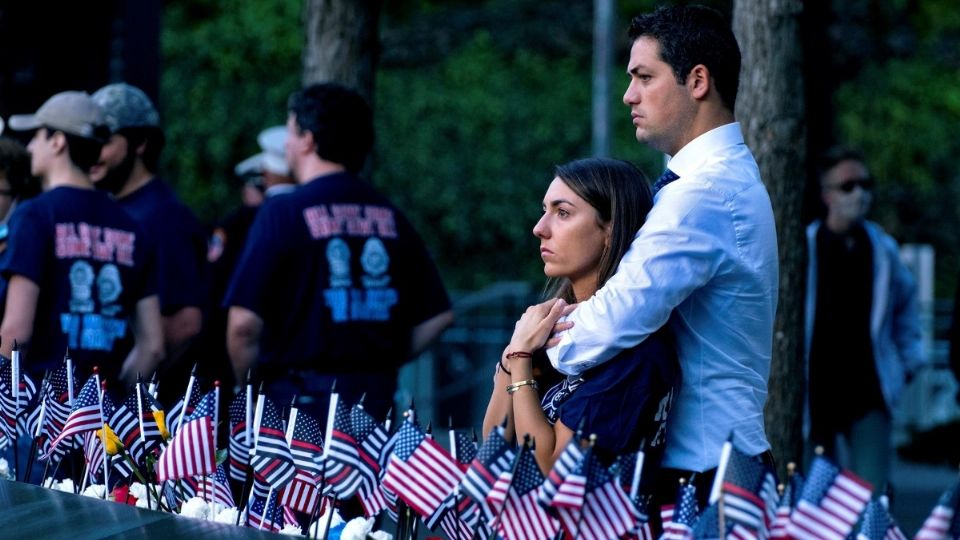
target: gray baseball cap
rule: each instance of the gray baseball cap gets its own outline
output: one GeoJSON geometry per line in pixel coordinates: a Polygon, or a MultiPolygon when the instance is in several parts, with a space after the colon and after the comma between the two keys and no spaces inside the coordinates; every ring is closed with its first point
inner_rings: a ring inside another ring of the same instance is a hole
{"type": "Polygon", "coordinates": [[[97,129],[106,124],[103,112],[87,92],[73,91],[65,91],[57,94],[48,99],[34,114],[20,115],[14,115],[9,118],[9,127],[14,130],[23,131],[38,129],[44,127],[87,138],[98,138],[97,129]]]}
{"type": "Polygon", "coordinates": [[[92,98],[103,110],[106,118],[106,122],[112,133],[127,127],[159,127],[159,115],[153,104],[143,91],[126,83],[116,83],[105,86],[94,93],[92,98]]]}

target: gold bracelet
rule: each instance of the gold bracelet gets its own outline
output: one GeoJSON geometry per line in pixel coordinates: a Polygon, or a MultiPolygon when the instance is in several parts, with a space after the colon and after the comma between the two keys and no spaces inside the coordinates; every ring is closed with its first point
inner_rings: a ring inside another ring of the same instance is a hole
{"type": "Polygon", "coordinates": [[[538,385],[535,379],[529,379],[507,385],[506,390],[508,394],[513,394],[520,388],[524,386],[531,386],[534,390],[538,390],[538,385]]]}

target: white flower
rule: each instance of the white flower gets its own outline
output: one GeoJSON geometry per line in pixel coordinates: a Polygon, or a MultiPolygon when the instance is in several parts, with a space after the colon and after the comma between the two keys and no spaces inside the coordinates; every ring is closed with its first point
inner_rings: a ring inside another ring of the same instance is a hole
{"type": "Polygon", "coordinates": [[[208,503],[199,497],[193,497],[182,505],[180,515],[183,516],[201,519],[209,519],[211,512],[208,503]]]}
{"type": "MultiPolygon", "coordinates": [[[[329,509],[328,505],[328,510],[321,514],[317,520],[312,524],[309,530],[311,538],[325,539],[324,532],[327,528],[327,522],[329,509]]],[[[332,516],[332,520],[329,525],[329,529],[331,530],[344,523],[344,521],[337,511],[334,508],[332,516]]]]}
{"type": "Polygon", "coordinates": [[[6,478],[10,478],[10,469],[8,461],[4,458],[0,458],[0,477],[6,478]]]}
{"type": "Polygon", "coordinates": [[[148,502],[147,498],[138,498],[135,504],[136,508],[150,508],[155,509],[156,503],[155,501],[150,501],[148,507],[148,502]]]}
{"type": "Polygon", "coordinates": [[[61,481],[57,482],[52,479],[50,480],[53,482],[52,489],[70,493],[75,493],[75,488],[74,484],[72,480],[68,478],[61,481]]]}
{"type": "Polygon", "coordinates": [[[106,491],[104,485],[96,484],[91,484],[83,491],[82,495],[85,496],[94,498],[103,499],[106,491]]]}
{"type": "Polygon", "coordinates": [[[377,540],[392,540],[394,536],[382,530],[377,530],[379,531],[372,532],[368,534],[368,537],[377,540]]]}
{"type": "Polygon", "coordinates": [[[129,487],[128,494],[134,497],[139,500],[138,501],[146,499],[147,495],[147,489],[145,485],[138,482],[133,482],[129,487]]]}
{"type": "Polygon", "coordinates": [[[238,512],[236,507],[232,507],[221,510],[216,516],[215,521],[221,523],[227,523],[233,525],[237,523],[238,512]]]}
{"type": "Polygon", "coordinates": [[[341,533],[340,540],[365,540],[368,533],[372,530],[374,522],[373,518],[366,519],[362,517],[357,517],[347,523],[341,533]]]}
{"type": "Polygon", "coordinates": [[[302,529],[298,526],[289,524],[285,524],[283,528],[281,529],[280,534],[294,536],[303,536],[302,529]]]}

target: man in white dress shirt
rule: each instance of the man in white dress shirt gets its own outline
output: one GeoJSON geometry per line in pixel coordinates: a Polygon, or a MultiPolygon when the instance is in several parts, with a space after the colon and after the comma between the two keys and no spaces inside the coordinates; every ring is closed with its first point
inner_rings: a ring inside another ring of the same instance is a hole
{"type": "Polygon", "coordinates": [[[745,143],[733,113],[740,66],[739,48],[727,21],[719,12],[700,6],[677,6],[636,17],[629,28],[632,45],[628,67],[630,82],[623,99],[630,109],[637,140],[669,155],[668,170],[657,182],[654,206],[615,274],[594,297],[580,304],[556,330],[564,330],[548,342],[548,354],[555,367],[569,375],[580,373],[641,342],[668,321],[676,337],[683,378],[681,390],[668,419],[667,445],[661,471],[662,499],[668,501],[676,494],[677,479],[694,477],[702,507],[720,459],[722,444],[732,435],[737,449],[773,464],[763,422],[778,288],[778,254],[773,210],[755,160],[745,143]]]}

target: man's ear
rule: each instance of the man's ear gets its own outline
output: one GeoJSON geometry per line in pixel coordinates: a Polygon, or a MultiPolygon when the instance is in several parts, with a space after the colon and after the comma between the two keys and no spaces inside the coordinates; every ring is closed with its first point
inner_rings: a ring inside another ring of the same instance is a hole
{"type": "Polygon", "coordinates": [[[710,73],[707,67],[701,63],[692,68],[687,77],[686,82],[686,86],[692,97],[696,99],[704,99],[708,94],[711,88],[712,81],[710,73]]]}
{"type": "Polygon", "coordinates": [[[52,148],[56,154],[60,154],[62,152],[67,150],[67,142],[66,137],[64,133],[60,131],[54,131],[49,137],[52,148]]]}
{"type": "Polygon", "coordinates": [[[145,152],[147,146],[147,142],[145,139],[136,149],[136,155],[141,158],[142,158],[145,152]]]}

